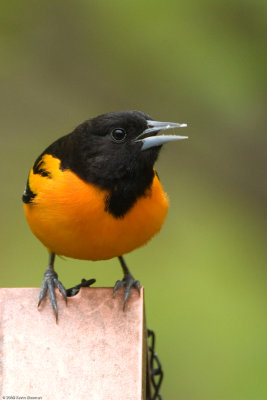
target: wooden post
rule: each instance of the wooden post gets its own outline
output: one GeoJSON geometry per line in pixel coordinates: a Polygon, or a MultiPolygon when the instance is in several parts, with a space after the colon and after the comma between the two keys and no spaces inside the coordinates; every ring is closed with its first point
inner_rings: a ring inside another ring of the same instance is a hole
{"type": "Polygon", "coordinates": [[[118,290],[116,297],[112,299],[112,288],[81,288],[77,295],[68,299],[68,306],[57,291],[59,320],[57,324],[48,298],[37,310],[39,288],[6,288],[0,290],[0,356],[1,362],[0,379],[1,395],[24,399],[44,399],[111,400],[146,400],[146,377],[147,347],[144,309],[143,288],[140,295],[134,289],[123,313],[123,289],[118,290]]]}

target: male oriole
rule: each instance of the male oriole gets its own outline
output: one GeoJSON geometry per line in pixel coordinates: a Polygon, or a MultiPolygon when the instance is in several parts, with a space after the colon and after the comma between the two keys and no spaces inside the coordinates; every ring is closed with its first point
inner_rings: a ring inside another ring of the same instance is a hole
{"type": "Polygon", "coordinates": [[[119,287],[125,286],[124,307],[132,287],[140,290],[140,284],[132,275],[127,267],[122,255],[144,244],[159,231],[164,221],[168,208],[168,199],[161,186],[154,165],[162,145],[169,141],[188,138],[184,136],[168,135],[155,136],[161,130],[186,126],[186,124],[170,123],[154,121],[149,115],[139,111],[124,111],[109,113],[87,120],[71,132],[55,141],[38,157],[30,171],[23,197],[26,218],[32,231],[49,251],[49,264],[45,272],[39,299],[39,305],[45,297],[48,290],[56,317],[58,316],[55,288],[56,286],[66,300],[66,291],[54,269],[55,254],[79,259],[90,260],[101,260],[118,257],[123,270],[123,279],[116,282],[114,289],[114,295],[119,287]]]}

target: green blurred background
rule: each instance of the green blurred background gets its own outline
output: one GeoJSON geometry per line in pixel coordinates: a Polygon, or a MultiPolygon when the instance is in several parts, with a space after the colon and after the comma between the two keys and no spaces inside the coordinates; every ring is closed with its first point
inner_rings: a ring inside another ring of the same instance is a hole
{"type": "MultiPolygon", "coordinates": [[[[148,324],[157,334],[157,351],[163,364],[165,376],[162,392],[164,399],[211,400],[267,399],[267,275],[264,261],[266,242],[264,223],[266,184],[264,180],[264,157],[266,150],[266,35],[267,2],[242,0],[220,1],[129,1],[60,0],[41,2],[31,0],[24,2],[9,0],[1,3],[1,29],[1,160],[1,286],[40,286],[47,259],[47,252],[31,233],[24,218],[21,197],[29,169],[40,152],[55,139],[68,132],[85,119],[108,111],[138,109],[150,114],[154,119],[189,123],[189,127],[181,133],[190,135],[190,140],[166,145],[156,166],[170,199],[171,205],[167,220],[160,234],[146,246],[125,257],[133,273],[145,287],[148,324]]],[[[56,268],[63,283],[68,287],[78,283],[81,278],[96,277],[98,286],[111,286],[122,274],[117,260],[90,262],[57,259],[56,268]]]]}

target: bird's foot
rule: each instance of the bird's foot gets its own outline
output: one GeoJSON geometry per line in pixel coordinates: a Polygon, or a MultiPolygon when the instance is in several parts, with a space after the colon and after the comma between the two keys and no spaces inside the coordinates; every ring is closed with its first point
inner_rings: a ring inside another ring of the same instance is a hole
{"type": "Polygon", "coordinates": [[[58,275],[54,270],[53,268],[49,267],[48,267],[45,272],[39,297],[38,308],[46,296],[48,290],[53,309],[55,314],[56,320],[57,323],[58,319],[58,310],[56,297],[55,292],[55,288],[58,288],[64,299],[67,305],[67,297],[66,290],[62,283],[58,280],[58,275]]]}
{"type": "Polygon", "coordinates": [[[124,298],[123,306],[123,310],[124,310],[132,288],[138,289],[137,290],[140,295],[140,290],[141,286],[139,281],[134,278],[131,274],[132,273],[128,273],[126,274],[125,274],[123,279],[116,282],[113,289],[113,297],[115,297],[117,290],[121,287],[125,287],[124,298]]]}

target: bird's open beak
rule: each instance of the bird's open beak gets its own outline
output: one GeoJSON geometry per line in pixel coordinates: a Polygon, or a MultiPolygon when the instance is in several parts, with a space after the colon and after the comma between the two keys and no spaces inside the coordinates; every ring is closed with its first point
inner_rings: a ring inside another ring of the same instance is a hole
{"type": "Polygon", "coordinates": [[[175,128],[187,127],[187,124],[182,124],[176,123],[155,121],[147,120],[148,128],[143,131],[135,140],[135,142],[142,142],[141,151],[146,150],[153,147],[160,146],[167,142],[177,140],[186,139],[189,137],[187,136],[169,135],[165,135],[155,136],[159,131],[164,130],[175,128]]]}

